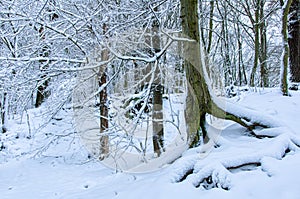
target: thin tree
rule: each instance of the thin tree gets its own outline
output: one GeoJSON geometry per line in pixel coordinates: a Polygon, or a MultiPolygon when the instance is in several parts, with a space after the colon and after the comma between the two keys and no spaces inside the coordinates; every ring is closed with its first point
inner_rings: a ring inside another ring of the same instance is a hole
{"type": "Polygon", "coordinates": [[[0,132],[4,133],[8,130],[6,128],[7,112],[7,94],[6,92],[2,92],[4,93],[0,94],[0,120],[1,130],[0,132]]]}
{"type": "MultiPolygon", "coordinates": [[[[164,136],[163,115],[163,89],[162,82],[161,80],[159,67],[157,67],[155,71],[156,81],[156,82],[153,87],[153,102],[152,100],[153,106],[153,143],[154,151],[159,157],[162,152],[164,147],[164,142],[163,140],[164,136]]],[[[152,49],[156,53],[157,53],[161,50],[160,47],[160,34],[159,36],[160,23],[158,19],[154,19],[152,23],[152,49]]],[[[154,12],[158,12],[158,6],[153,9],[154,12]]]]}
{"type": "Polygon", "coordinates": [[[289,50],[290,52],[288,41],[288,19],[289,11],[292,1],[293,0],[287,0],[285,1],[281,0],[282,12],[282,36],[283,50],[281,60],[282,64],[281,69],[281,91],[284,96],[288,96],[289,95],[288,90],[288,81],[287,77],[288,73],[289,57],[289,50]]]}
{"type": "Polygon", "coordinates": [[[259,34],[260,28],[260,12],[261,0],[256,0],[255,7],[255,16],[253,20],[252,18],[252,23],[254,27],[254,33],[255,37],[254,42],[254,58],[253,67],[250,76],[250,86],[255,86],[255,75],[257,68],[259,64],[260,43],[259,37],[260,39],[260,32],[259,34]]]}
{"type": "Polygon", "coordinates": [[[260,52],[259,56],[260,64],[260,72],[261,82],[260,86],[263,87],[268,87],[268,83],[267,58],[267,44],[266,23],[264,10],[265,0],[261,0],[260,3],[259,9],[259,13],[260,35],[260,52]]]}
{"type": "Polygon", "coordinates": [[[209,21],[209,29],[208,38],[208,42],[206,50],[208,54],[210,53],[212,44],[213,27],[213,23],[214,9],[214,4],[215,6],[214,2],[215,2],[214,0],[210,0],[210,6],[209,21]]]}
{"type": "MultiPolygon", "coordinates": [[[[108,135],[102,135],[105,133],[109,126],[108,119],[108,103],[107,105],[108,98],[107,87],[105,86],[99,94],[99,99],[100,103],[99,107],[100,115],[100,136],[101,134],[100,141],[100,159],[104,158],[109,152],[109,139],[108,135]]],[[[106,70],[102,73],[99,72],[98,80],[99,84],[99,88],[100,87],[106,84],[108,76],[107,75],[107,70],[106,70]]],[[[107,49],[103,49],[101,53],[101,60],[106,62],[109,58],[109,53],[107,49]]],[[[107,31],[108,25],[105,22],[103,25],[103,33],[104,35],[107,31]]]]}
{"type": "MultiPolygon", "coordinates": [[[[36,108],[40,106],[44,101],[48,96],[49,98],[50,92],[46,90],[49,85],[50,79],[47,75],[42,73],[44,72],[40,72],[43,74],[41,74],[39,79],[37,82],[37,88],[35,106],[36,108]]],[[[42,44],[41,51],[40,49],[39,56],[42,57],[49,57],[50,53],[50,47],[43,43],[47,43],[45,34],[46,30],[44,25],[41,25],[37,30],[39,34],[39,38],[42,44]]],[[[46,9],[49,14],[49,21],[51,22],[55,21],[59,17],[50,6],[50,7],[46,9]]],[[[48,61],[43,60],[39,60],[39,66],[41,70],[41,71],[46,69],[50,66],[49,65],[48,61]]],[[[56,4],[55,0],[50,0],[50,4],[56,5],[56,4]]]]}

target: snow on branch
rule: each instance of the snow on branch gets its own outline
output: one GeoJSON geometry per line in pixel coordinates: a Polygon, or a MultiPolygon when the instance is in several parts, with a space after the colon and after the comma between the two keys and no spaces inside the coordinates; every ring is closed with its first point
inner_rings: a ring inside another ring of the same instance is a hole
{"type": "Polygon", "coordinates": [[[84,59],[71,59],[67,58],[53,57],[21,57],[17,58],[13,57],[0,57],[0,61],[8,61],[25,62],[34,62],[38,61],[43,62],[57,61],[73,63],[85,63],[88,62],[84,59]]]}

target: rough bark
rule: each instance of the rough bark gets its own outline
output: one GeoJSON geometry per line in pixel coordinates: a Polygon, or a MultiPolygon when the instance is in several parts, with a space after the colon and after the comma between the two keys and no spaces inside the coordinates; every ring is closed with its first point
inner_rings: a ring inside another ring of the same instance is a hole
{"type": "Polygon", "coordinates": [[[289,36],[288,40],[290,51],[290,71],[291,75],[290,80],[293,82],[300,82],[300,1],[298,0],[293,0],[293,1],[290,8],[290,13],[289,32],[290,38],[289,36]]]}

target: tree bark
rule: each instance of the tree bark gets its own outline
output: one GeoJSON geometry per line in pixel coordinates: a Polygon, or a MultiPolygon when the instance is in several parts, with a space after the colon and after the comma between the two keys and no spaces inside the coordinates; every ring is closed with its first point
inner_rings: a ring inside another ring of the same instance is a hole
{"type": "Polygon", "coordinates": [[[247,83],[247,79],[243,57],[242,40],[243,40],[242,38],[241,31],[239,25],[237,25],[237,29],[238,45],[238,78],[239,84],[240,86],[248,84],[247,83]]]}
{"type": "Polygon", "coordinates": [[[209,54],[211,49],[212,43],[212,39],[213,27],[213,23],[214,7],[214,0],[210,0],[210,12],[209,17],[210,15],[209,22],[209,29],[208,38],[207,53],[209,54]]]}
{"type": "Polygon", "coordinates": [[[261,0],[260,3],[259,13],[260,23],[260,57],[259,55],[260,63],[260,69],[261,83],[261,87],[268,87],[268,80],[267,61],[267,43],[266,26],[264,10],[265,0],[261,0]]]}
{"type": "Polygon", "coordinates": [[[290,51],[290,71],[291,75],[290,80],[293,82],[300,82],[300,1],[298,0],[293,0],[290,9],[289,14],[290,12],[289,32],[290,38],[289,36],[288,40],[290,51]]]}
{"type": "Polygon", "coordinates": [[[38,108],[45,100],[49,95],[49,92],[46,91],[47,88],[49,83],[49,80],[48,80],[46,75],[42,75],[41,78],[41,80],[37,81],[39,82],[37,83],[41,85],[38,85],[36,98],[35,105],[35,107],[38,108]]]}
{"type": "MultiPolygon", "coordinates": [[[[101,134],[105,133],[109,126],[108,121],[108,110],[107,99],[108,101],[107,87],[106,87],[100,92],[99,96],[100,104],[99,110],[100,114],[100,135],[101,135],[100,139],[100,159],[106,158],[104,157],[107,156],[109,152],[109,139],[108,135],[102,135],[101,134]]],[[[104,71],[99,78],[99,87],[107,83],[107,71],[104,71]]],[[[101,60],[104,61],[109,59],[108,49],[104,49],[101,53],[101,60]]],[[[105,33],[107,30],[107,24],[103,24],[103,32],[105,33]]]]}
{"type": "Polygon", "coordinates": [[[7,115],[7,94],[5,91],[1,96],[0,94],[1,99],[0,97],[0,111],[1,127],[1,131],[2,133],[6,133],[7,129],[6,127],[7,117],[6,119],[7,115]]]}
{"type": "MultiPolygon", "coordinates": [[[[155,75],[156,79],[153,86],[152,85],[153,91],[153,101],[152,99],[153,107],[153,143],[154,151],[159,157],[162,152],[163,152],[164,148],[164,135],[163,114],[163,88],[161,80],[159,67],[157,67],[155,71],[155,75]]],[[[152,31],[151,31],[153,35],[152,40],[152,50],[156,53],[160,51],[161,47],[160,43],[159,26],[159,22],[156,18],[152,23],[152,31]]],[[[155,7],[154,11],[156,12],[158,11],[158,7],[155,7]]]]}
{"type": "Polygon", "coordinates": [[[225,86],[227,86],[231,85],[234,81],[235,76],[233,70],[234,72],[234,68],[232,66],[231,60],[230,57],[230,43],[229,39],[228,22],[228,16],[229,12],[228,9],[228,5],[224,4],[224,2],[219,2],[221,3],[216,2],[217,8],[221,17],[222,30],[221,31],[221,49],[224,62],[223,61],[223,66],[225,81],[225,86]],[[218,5],[221,4],[221,6],[218,5]]]}
{"type": "Polygon", "coordinates": [[[260,1],[262,0],[258,0],[256,1],[255,14],[255,21],[253,25],[254,29],[255,38],[254,43],[254,56],[253,67],[250,76],[250,86],[254,87],[255,85],[255,75],[259,62],[260,45],[259,36],[260,19],[259,14],[260,16],[260,11],[259,6],[260,8],[260,1]]]}
{"type": "MultiPolygon", "coordinates": [[[[36,95],[35,107],[38,108],[50,94],[46,90],[48,86],[49,82],[49,80],[46,74],[42,74],[40,77],[40,78],[37,83],[38,85],[36,95]]],[[[39,55],[39,56],[44,57],[48,57],[49,55],[49,50],[47,46],[43,46],[39,55]]],[[[44,27],[40,27],[40,29],[38,30],[40,37],[40,38],[43,42],[45,39],[44,31],[44,27]]],[[[44,63],[45,65],[46,61],[39,61],[40,65],[40,67],[47,68],[48,68],[48,64],[44,66],[44,63]]]]}
{"type": "Polygon", "coordinates": [[[288,34],[288,16],[290,7],[293,0],[287,0],[284,2],[282,2],[282,36],[283,50],[281,60],[282,64],[281,73],[281,91],[284,96],[288,96],[289,95],[288,90],[288,82],[287,77],[288,73],[289,57],[289,53],[288,34]]]}
{"type": "Polygon", "coordinates": [[[164,149],[164,135],[163,116],[163,107],[162,109],[163,101],[162,94],[163,88],[162,90],[162,85],[155,85],[153,92],[153,117],[153,142],[154,152],[159,156],[160,156],[164,149]]]}
{"type": "Polygon", "coordinates": [[[198,113],[194,113],[195,110],[187,108],[186,113],[187,121],[189,128],[188,130],[190,134],[190,142],[194,144],[200,141],[198,131],[200,130],[204,139],[207,140],[207,132],[205,126],[205,117],[206,113],[210,112],[212,104],[211,97],[209,93],[208,86],[205,81],[203,74],[203,69],[201,64],[196,64],[201,62],[200,49],[198,45],[200,41],[200,36],[198,22],[198,13],[197,0],[181,0],[182,27],[183,34],[196,41],[194,42],[196,43],[185,46],[185,50],[186,54],[184,54],[185,60],[184,65],[186,72],[186,77],[188,82],[189,96],[194,96],[188,100],[191,101],[196,102],[197,106],[198,113]],[[193,116],[191,120],[189,119],[193,116]]]}

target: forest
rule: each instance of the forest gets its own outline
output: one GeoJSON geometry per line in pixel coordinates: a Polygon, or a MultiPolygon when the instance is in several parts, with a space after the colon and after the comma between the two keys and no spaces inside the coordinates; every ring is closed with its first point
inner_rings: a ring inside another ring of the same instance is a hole
{"type": "Polygon", "coordinates": [[[25,198],[96,198],[139,198],[145,192],[132,190],[131,186],[148,193],[146,198],[156,197],[149,186],[161,194],[159,198],[180,198],[184,196],[225,197],[268,198],[272,196],[296,198],[299,192],[295,185],[300,182],[300,176],[291,179],[297,170],[293,165],[300,162],[299,102],[300,70],[300,0],[152,0],[1,0],[0,8],[0,174],[1,179],[0,192],[6,198],[16,198],[24,194],[25,198]],[[270,190],[285,180],[294,182],[280,188],[269,196],[270,190]],[[64,179],[53,185],[51,175],[64,179]],[[254,193],[248,188],[254,184],[254,193]],[[242,182],[246,175],[250,181],[242,182]],[[256,175],[261,182],[255,184],[256,175]],[[27,187],[21,191],[23,181],[27,187]],[[179,186],[181,191],[171,192],[179,186]],[[49,170],[50,176],[42,178],[49,170]],[[116,188],[107,188],[117,183],[116,188]],[[13,170],[18,170],[20,174],[14,174],[13,170]],[[263,191],[262,184],[268,184],[263,191]]]}

